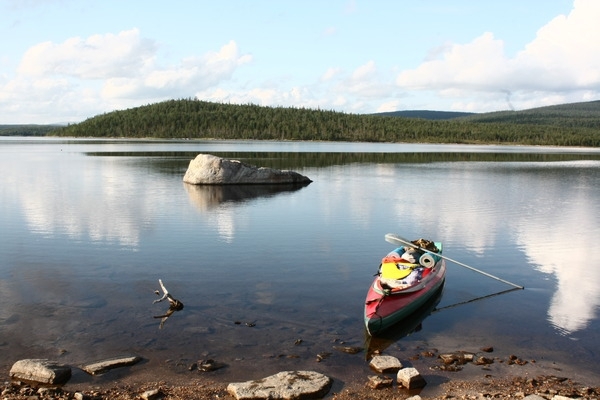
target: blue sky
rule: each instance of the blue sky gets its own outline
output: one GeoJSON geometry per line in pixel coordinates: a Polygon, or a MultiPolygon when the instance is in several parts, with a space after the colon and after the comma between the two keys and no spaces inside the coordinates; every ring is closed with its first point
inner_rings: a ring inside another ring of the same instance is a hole
{"type": "Polygon", "coordinates": [[[0,124],[78,122],[97,114],[172,99],[196,97],[207,101],[315,108],[355,113],[422,109],[448,111],[488,112],[600,99],[600,0],[508,0],[500,1],[448,0],[254,0],[175,0],[167,1],[145,0],[0,0],[0,124]]]}

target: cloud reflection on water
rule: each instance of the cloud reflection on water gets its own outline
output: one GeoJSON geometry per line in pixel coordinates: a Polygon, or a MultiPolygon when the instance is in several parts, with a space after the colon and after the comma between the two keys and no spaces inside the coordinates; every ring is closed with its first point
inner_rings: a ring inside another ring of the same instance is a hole
{"type": "Polygon", "coordinates": [[[53,168],[38,168],[35,174],[27,173],[17,187],[23,212],[31,231],[47,235],[55,234],[66,235],[74,239],[89,238],[94,241],[116,242],[125,247],[135,248],[139,245],[141,228],[148,215],[152,215],[152,204],[147,201],[148,183],[140,182],[131,174],[123,173],[123,166],[107,160],[94,168],[85,168],[85,165],[74,162],[60,162],[53,168]]]}
{"type": "MultiPolygon", "coordinates": [[[[568,335],[586,328],[589,321],[595,318],[600,305],[600,270],[598,266],[600,259],[600,252],[597,245],[600,231],[600,211],[598,207],[598,200],[590,188],[593,183],[577,184],[565,191],[564,182],[558,179],[538,179],[528,182],[527,207],[524,211],[522,224],[515,224],[516,240],[522,247],[525,255],[537,270],[552,276],[557,285],[548,310],[548,321],[562,333],[568,335]]],[[[576,182],[577,176],[571,177],[576,182]]]]}
{"type": "MultiPolygon", "coordinates": [[[[379,164],[372,168],[359,165],[330,166],[328,196],[320,196],[319,217],[333,221],[342,213],[349,213],[364,229],[375,222],[379,203],[365,201],[365,196],[388,196],[385,206],[393,210],[392,226],[402,226],[406,234],[457,239],[466,251],[481,254],[507,240],[526,256],[523,266],[529,265],[556,280],[556,288],[548,309],[548,321],[562,333],[568,335],[586,328],[600,307],[600,269],[596,268],[600,257],[597,248],[600,220],[594,182],[579,182],[576,170],[569,167],[576,163],[539,163],[537,168],[525,167],[526,163],[486,163],[469,162],[446,164],[379,164]]],[[[94,168],[87,168],[79,157],[61,161],[47,171],[42,163],[31,163],[36,172],[23,171],[7,178],[17,193],[23,214],[31,231],[45,235],[63,234],[75,239],[116,242],[133,250],[139,246],[144,229],[156,223],[156,195],[180,186],[171,184],[173,176],[163,180],[128,172],[127,167],[107,157],[94,158],[94,168]]],[[[267,199],[280,193],[297,191],[301,188],[284,185],[230,186],[196,186],[183,184],[190,203],[204,216],[225,242],[231,243],[247,217],[239,213],[240,205],[253,200],[267,199]]],[[[597,162],[588,166],[598,170],[597,162]]]]}
{"type": "MultiPolygon", "coordinates": [[[[461,238],[460,244],[468,251],[481,254],[506,240],[498,235],[508,235],[514,251],[524,253],[523,267],[531,266],[542,273],[551,275],[557,284],[547,312],[549,322],[562,334],[569,335],[586,328],[590,321],[596,318],[600,303],[600,269],[596,268],[600,259],[600,253],[596,245],[600,239],[600,215],[594,182],[585,180],[574,167],[584,164],[597,169],[599,162],[574,162],[528,165],[517,163],[487,164],[467,163],[462,170],[457,163],[443,172],[443,164],[420,167],[420,173],[408,166],[408,175],[427,176],[416,189],[422,195],[396,203],[397,216],[412,215],[414,220],[421,221],[419,229],[429,234],[447,238],[461,238]],[[423,170],[441,170],[433,175],[423,170]]],[[[415,187],[415,183],[403,178],[404,184],[415,187]]]]}

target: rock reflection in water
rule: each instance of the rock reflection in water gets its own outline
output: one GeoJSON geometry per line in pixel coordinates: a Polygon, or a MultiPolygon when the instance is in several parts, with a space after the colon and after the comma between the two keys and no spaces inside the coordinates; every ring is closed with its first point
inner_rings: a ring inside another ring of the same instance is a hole
{"type": "Polygon", "coordinates": [[[225,202],[240,203],[259,198],[266,197],[271,197],[282,193],[298,191],[309,184],[259,184],[255,185],[251,184],[237,185],[194,185],[183,183],[184,187],[192,204],[196,206],[199,211],[207,211],[220,205],[225,202]]]}

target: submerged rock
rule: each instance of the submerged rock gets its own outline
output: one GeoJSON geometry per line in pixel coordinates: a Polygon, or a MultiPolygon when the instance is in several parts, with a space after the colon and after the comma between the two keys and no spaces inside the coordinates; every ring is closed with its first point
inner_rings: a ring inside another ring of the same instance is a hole
{"type": "Polygon", "coordinates": [[[312,181],[307,177],[293,171],[275,169],[250,165],[237,160],[230,160],[207,154],[199,154],[195,159],[191,161],[184,176],[183,181],[190,184],[199,185],[254,184],[308,184],[312,181]]]}
{"type": "Polygon", "coordinates": [[[334,346],[333,348],[338,351],[345,353],[352,354],[356,354],[361,352],[364,350],[363,347],[353,346],[334,346]]]}
{"type": "Polygon", "coordinates": [[[448,365],[452,364],[459,365],[463,365],[469,363],[473,361],[475,356],[473,353],[458,351],[459,352],[440,354],[439,357],[443,362],[444,364],[448,365]]]}
{"type": "Polygon", "coordinates": [[[67,382],[71,376],[71,367],[57,363],[46,359],[24,359],[14,363],[9,373],[11,378],[26,381],[54,385],[61,385],[67,382]]]}
{"type": "Polygon", "coordinates": [[[197,367],[199,371],[204,372],[209,372],[226,367],[226,363],[218,362],[212,359],[207,359],[209,360],[199,360],[197,364],[197,367]]]}

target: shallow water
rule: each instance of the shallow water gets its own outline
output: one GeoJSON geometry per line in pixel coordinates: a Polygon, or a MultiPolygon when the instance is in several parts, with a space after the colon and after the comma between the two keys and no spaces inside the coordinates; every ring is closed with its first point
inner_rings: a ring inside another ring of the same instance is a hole
{"type": "Polygon", "coordinates": [[[136,353],[151,361],[173,360],[173,369],[207,356],[229,364],[214,375],[226,379],[259,377],[288,368],[308,368],[339,376],[365,375],[364,355],[351,355],[331,350],[337,344],[364,346],[365,340],[362,318],[363,300],[381,258],[394,247],[383,240],[389,231],[411,239],[422,237],[444,242],[444,255],[526,287],[517,291],[476,301],[471,300],[508,289],[508,285],[448,262],[447,280],[438,310],[424,320],[420,331],[387,343],[387,351],[404,359],[420,346],[476,351],[486,345],[527,358],[563,363],[597,375],[600,325],[600,254],[594,244],[600,241],[600,150],[590,149],[438,145],[263,142],[84,140],[0,138],[0,186],[2,239],[0,243],[0,345],[3,369],[22,358],[50,357],[77,364],[122,353],[136,353]],[[194,187],[181,182],[189,161],[200,152],[240,159],[257,165],[296,170],[314,180],[306,187],[194,187]],[[162,331],[155,316],[166,312],[167,303],[154,304],[159,278],[186,307],[167,320],[162,331]],[[316,365],[316,353],[333,352],[330,357],[316,365]]]}

